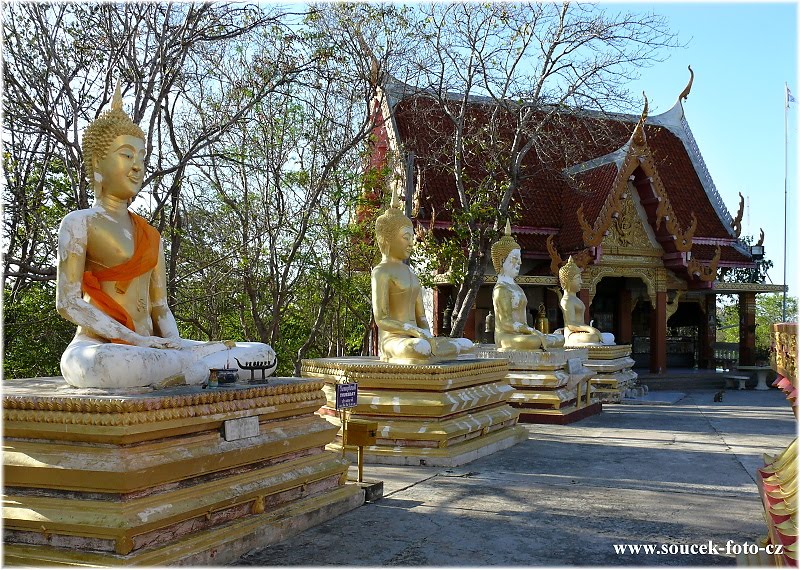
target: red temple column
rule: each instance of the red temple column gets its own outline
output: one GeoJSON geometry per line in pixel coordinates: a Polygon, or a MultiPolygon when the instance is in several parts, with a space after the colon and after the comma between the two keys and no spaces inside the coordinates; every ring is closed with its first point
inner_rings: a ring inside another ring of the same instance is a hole
{"type": "Polygon", "coordinates": [[[704,300],[705,306],[705,317],[699,328],[699,362],[698,367],[706,369],[714,369],[714,365],[713,346],[716,341],[716,294],[710,294],[705,296],[704,300]]]}
{"type": "Polygon", "coordinates": [[[464,337],[475,342],[477,338],[476,331],[476,307],[474,303],[469,312],[468,317],[464,329],[464,337]]]}
{"type": "Polygon", "coordinates": [[[756,322],[755,318],[756,308],[756,294],[751,292],[743,292],[739,294],[739,313],[740,317],[739,332],[739,364],[749,366],[755,365],[755,360],[756,322]]]}
{"type": "Polygon", "coordinates": [[[650,371],[658,374],[663,373],[666,369],[666,335],[667,331],[666,322],[666,306],[667,296],[666,292],[656,292],[656,305],[655,310],[651,312],[650,333],[650,371]]]}
{"type": "Polygon", "coordinates": [[[449,293],[443,286],[436,286],[433,290],[433,321],[431,324],[433,335],[442,335],[444,312],[449,297],[449,293]]]}
{"type": "Polygon", "coordinates": [[[580,300],[584,303],[585,307],[584,318],[584,323],[589,324],[591,320],[590,313],[590,293],[588,289],[581,289],[577,295],[580,300]]]}
{"type": "Polygon", "coordinates": [[[630,344],[632,341],[632,303],[631,290],[624,288],[619,291],[617,306],[617,323],[616,340],[617,344],[630,344]]]}

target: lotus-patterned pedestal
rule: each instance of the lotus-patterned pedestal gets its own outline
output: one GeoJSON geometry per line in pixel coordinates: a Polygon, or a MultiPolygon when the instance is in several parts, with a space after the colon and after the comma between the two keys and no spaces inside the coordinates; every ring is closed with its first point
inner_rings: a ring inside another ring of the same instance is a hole
{"type": "Polygon", "coordinates": [[[588,357],[587,349],[558,349],[527,351],[500,349],[491,344],[478,345],[476,352],[479,356],[487,358],[506,358],[509,362],[509,372],[506,378],[515,391],[510,400],[510,404],[520,412],[520,422],[567,424],[600,412],[602,405],[592,399],[591,387],[588,382],[592,372],[583,366],[588,357]]]}
{"type": "Polygon", "coordinates": [[[337,430],[314,413],[325,401],[321,380],[278,378],[263,386],[231,385],[213,390],[187,386],[122,394],[106,390],[69,388],[61,377],[4,381],[4,563],[31,565],[205,565],[230,563],[249,550],[276,542],[363,504],[363,492],[356,485],[346,485],[348,465],[341,457],[324,449],[334,438],[337,430]]]}
{"type": "MultiPolygon", "coordinates": [[[[508,369],[506,360],[457,360],[426,364],[395,364],[383,362],[374,357],[312,359],[303,361],[302,376],[324,380],[328,401],[319,411],[336,426],[340,425],[335,405],[335,383],[358,382],[358,405],[350,410],[351,418],[375,421],[378,425],[376,445],[364,447],[364,461],[370,463],[413,465],[458,466],[511,446],[527,438],[527,432],[517,424],[518,412],[507,403],[514,392],[506,380],[508,369]]],[[[329,449],[342,449],[338,439],[329,449]]]]}

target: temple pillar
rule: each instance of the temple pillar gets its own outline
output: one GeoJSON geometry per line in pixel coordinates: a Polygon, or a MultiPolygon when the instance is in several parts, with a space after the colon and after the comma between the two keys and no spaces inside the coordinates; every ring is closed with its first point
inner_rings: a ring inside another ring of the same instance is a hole
{"type": "Polygon", "coordinates": [[[617,344],[628,344],[632,342],[632,301],[631,290],[624,288],[619,291],[617,306],[617,329],[615,333],[617,340],[617,344]]]}
{"type": "Polygon", "coordinates": [[[704,300],[705,306],[705,317],[699,331],[699,362],[698,367],[706,369],[714,369],[714,365],[713,346],[716,341],[716,295],[710,294],[705,296],[704,300]]]}
{"type": "Polygon", "coordinates": [[[656,293],[656,305],[655,310],[651,312],[650,331],[650,371],[654,373],[663,373],[666,369],[666,335],[667,331],[666,322],[666,313],[667,295],[665,291],[656,293]]]}
{"type": "Polygon", "coordinates": [[[756,307],[756,294],[751,292],[743,292],[739,294],[739,313],[740,317],[739,330],[739,364],[749,366],[755,365],[755,357],[756,323],[755,319],[756,307]]]}
{"type": "Polygon", "coordinates": [[[548,309],[548,319],[553,312],[555,317],[556,318],[550,318],[550,330],[553,331],[559,328],[563,327],[563,315],[559,305],[560,303],[560,296],[555,292],[547,288],[544,293],[545,299],[545,303],[548,309]],[[556,307],[555,311],[551,311],[550,307],[556,307]]]}
{"type": "Polygon", "coordinates": [[[476,307],[474,303],[469,312],[468,317],[464,328],[463,337],[468,339],[474,342],[477,342],[476,327],[476,307]]]}
{"type": "MultiPolygon", "coordinates": [[[[446,313],[452,294],[452,286],[448,285],[439,285],[434,288],[433,303],[433,322],[430,323],[433,334],[437,336],[446,336],[450,334],[449,326],[445,326],[446,317],[446,313]]],[[[450,318],[450,324],[453,322],[450,318]]]]}
{"type": "Polygon", "coordinates": [[[591,300],[590,297],[590,293],[588,289],[581,289],[577,295],[584,304],[585,308],[584,317],[584,323],[590,323],[591,319],[590,314],[590,304],[591,300]]]}
{"type": "Polygon", "coordinates": [[[432,328],[432,333],[437,336],[442,334],[444,309],[446,304],[446,296],[443,294],[441,285],[433,288],[433,322],[430,324],[432,328]]]}

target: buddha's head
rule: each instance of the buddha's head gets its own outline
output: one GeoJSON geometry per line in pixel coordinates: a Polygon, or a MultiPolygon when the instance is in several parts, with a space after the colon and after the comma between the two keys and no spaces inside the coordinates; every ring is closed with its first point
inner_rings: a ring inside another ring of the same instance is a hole
{"type": "Polygon", "coordinates": [[[498,275],[504,274],[504,264],[511,262],[516,268],[516,273],[513,277],[519,272],[519,266],[521,262],[521,258],[520,254],[521,250],[520,246],[511,235],[510,221],[507,220],[505,231],[503,236],[491,246],[491,255],[493,267],[498,275]],[[509,260],[509,257],[515,250],[517,254],[515,260],[509,260]]]}
{"type": "Polygon", "coordinates": [[[383,214],[376,219],[375,228],[376,239],[379,249],[384,256],[393,257],[404,260],[410,257],[412,250],[414,237],[412,221],[396,206],[396,201],[393,195],[392,203],[383,214]]]}
{"type": "Polygon", "coordinates": [[[580,289],[582,283],[581,280],[581,269],[575,262],[572,256],[570,256],[566,264],[559,269],[559,278],[560,284],[563,290],[571,292],[575,292],[580,289]]]}
{"type": "Polygon", "coordinates": [[[82,146],[84,157],[84,171],[89,181],[94,186],[96,194],[103,188],[118,183],[124,186],[123,191],[135,195],[140,189],[143,175],[141,163],[144,155],[145,135],[141,128],[133,122],[122,109],[122,101],[118,84],[115,92],[110,110],[104,112],[88,126],[83,135],[82,146]],[[131,173],[132,169],[139,172],[131,173]]]}

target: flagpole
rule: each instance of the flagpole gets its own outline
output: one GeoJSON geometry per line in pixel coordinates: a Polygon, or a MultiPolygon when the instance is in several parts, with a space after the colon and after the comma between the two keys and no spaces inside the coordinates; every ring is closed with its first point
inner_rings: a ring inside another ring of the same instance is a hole
{"type": "Polygon", "coordinates": [[[785,103],[784,107],[785,145],[784,194],[784,237],[783,260],[783,281],[782,322],[786,322],[786,294],[787,282],[786,278],[787,264],[787,228],[788,196],[788,185],[787,181],[788,175],[788,118],[789,92],[788,83],[785,83],[785,103]]]}

